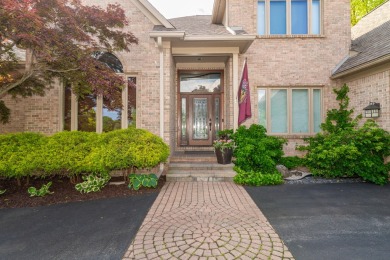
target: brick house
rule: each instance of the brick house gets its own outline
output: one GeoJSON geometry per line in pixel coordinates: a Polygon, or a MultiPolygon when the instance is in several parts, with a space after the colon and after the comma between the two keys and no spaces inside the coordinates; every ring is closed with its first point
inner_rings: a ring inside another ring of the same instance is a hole
{"type": "MultiPolygon", "coordinates": [[[[0,126],[0,133],[19,131],[35,131],[51,134],[64,130],[106,131],[117,128],[125,128],[132,124],[161,136],[170,146],[172,152],[191,150],[212,150],[212,143],[219,129],[237,128],[238,111],[237,96],[243,63],[247,58],[252,109],[252,117],[243,124],[248,125],[255,123],[264,125],[270,135],[282,136],[290,140],[284,149],[287,155],[297,154],[296,145],[302,143],[302,138],[317,133],[326,111],[336,105],[332,89],[347,81],[352,89],[351,102],[358,112],[371,101],[380,102],[382,115],[377,121],[390,131],[389,96],[389,62],[377,65],[368,71],[363,66],[361,70],[354,70],[353,58],[347,58],[351,53],[350,0],[214,0],[213,15],[184,17],[167,20],[147,0],[104,0],[100,1],[82,0],[87,4],[105,5],[111,2],[117,2],[123,7],[130,21],[126,29],[132,32],[139,40],[139,44],[131,47],[131,53],[102,54],[99,58],[117,65],[118,71],[129,82],[122,92],[123,99],[122,106],[110,112],[105,106],[106,100],[93,96],[78,100],[67,87],[57,83],[45,96],[19,100],[6,99],[7,105],[12,109],[11,123],[0,126]]],[[[354,35],[354,43],[361,39],[354,35]]],[[[368,15],[357,27],[365,20],[369,20],[368,15]]]]}

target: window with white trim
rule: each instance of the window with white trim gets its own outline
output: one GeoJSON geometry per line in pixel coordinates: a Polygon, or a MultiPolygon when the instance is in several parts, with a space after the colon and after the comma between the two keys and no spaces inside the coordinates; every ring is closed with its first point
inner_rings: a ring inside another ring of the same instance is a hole
{"type": "Polygon", "coordinates": [[[64,114],[62,119],[64,123],[64,130],[76,130],[92,132],[107,132],[131,126],[136,126],[136,107],[137,101],[136,97],[137,87],[137,79],[133,76],[123,74],[123,66],[119,59],[113,54],[102,51],[97,51],[91,54],[96,59],[103,63],[109,68],[118,74],[122,76],[127,84],[123,87],[112,91],[111,95],[118,97],[122,96],[122,100],[118,99],[109,99],[105,98],[101,95],[97,95],[91,94],[80,97],[76,97],[73,93],[70,85],[65,86],[65,95],[63,107],[64,114]]]}
{"type": "Polygon", "coordinates": [[[258,12],[257,27],[258,35],[317,35],[321,34],[321,0],[259,0],[257,14],[258,12]]]}
{"type": "Polygon", "coordinates": [[[266,89],[258,89],[258,123],[266,128],[268,133],[275,134],[314,134],[319,132],[322,119],[322,91],[318,88],[268,88],[266,89]]]}

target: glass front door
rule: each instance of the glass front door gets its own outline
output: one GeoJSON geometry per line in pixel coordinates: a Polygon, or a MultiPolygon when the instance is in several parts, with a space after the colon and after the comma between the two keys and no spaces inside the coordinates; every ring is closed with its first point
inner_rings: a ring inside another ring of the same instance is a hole
{"type": "Polygon", "coordinates": [[[179,110],[178,123],[179,129],[179,142],[181,146],[211,146],[216,137],[216,132],[220,130],[222,121],[221,116],[221,72],[216,73],[214,72],[209,73],[201,72],[189,72],[180,74],[180,81],[179,110]]]}

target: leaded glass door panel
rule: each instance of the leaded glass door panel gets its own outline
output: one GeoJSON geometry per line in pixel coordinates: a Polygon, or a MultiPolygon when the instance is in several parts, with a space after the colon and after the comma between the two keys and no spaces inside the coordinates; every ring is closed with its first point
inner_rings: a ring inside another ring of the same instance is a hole
{"type": "Polygon", "coordinates": [[[212,97],[211,95],[191,95],[189,98],[189,120],[187,121],[189,133],[189,145],[212,145],[213,128],[212,107],[211,105],[212,97]]]}

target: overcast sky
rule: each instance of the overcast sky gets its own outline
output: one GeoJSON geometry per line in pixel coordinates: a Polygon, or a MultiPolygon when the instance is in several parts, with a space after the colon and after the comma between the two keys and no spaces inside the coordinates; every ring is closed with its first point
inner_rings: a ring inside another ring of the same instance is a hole
{"type": "Polygon", "coordinates": [[[170,18],[186,16],[197,15],[211,15],[212,11],[214,0],[148,0],[164,17],[168,19],[170,18]]]}

